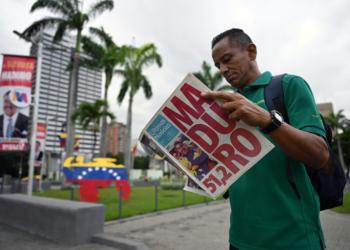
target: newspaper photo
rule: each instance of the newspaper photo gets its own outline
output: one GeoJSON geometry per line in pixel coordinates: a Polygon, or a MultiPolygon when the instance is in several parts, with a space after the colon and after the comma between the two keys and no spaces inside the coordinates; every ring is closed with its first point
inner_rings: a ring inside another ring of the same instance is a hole
{"type": "Polygon", "coordinates": [[[221,107],[223,101],[202,98],[200,94],[211,90],[190,73],[189,73],[152,118],[141,133],[139,140],[149,154],[158,154],[182,171],[188,178],[184,189],[201,195],[205,193],[214,199],[224,192],[233,183],[274,147],[256,128],[250,127],[243,123],[229,120],[221,107]]]}

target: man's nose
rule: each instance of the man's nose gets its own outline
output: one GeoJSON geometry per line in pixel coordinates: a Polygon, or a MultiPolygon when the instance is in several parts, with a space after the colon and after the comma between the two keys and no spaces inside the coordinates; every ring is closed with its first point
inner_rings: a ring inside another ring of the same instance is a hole
{"type": "Polygon", "coordinates": [[[227,66],[225,64],[221,64],[220,67],[220,74],[225,77],[225,74],[228,70],[227,66]]]}

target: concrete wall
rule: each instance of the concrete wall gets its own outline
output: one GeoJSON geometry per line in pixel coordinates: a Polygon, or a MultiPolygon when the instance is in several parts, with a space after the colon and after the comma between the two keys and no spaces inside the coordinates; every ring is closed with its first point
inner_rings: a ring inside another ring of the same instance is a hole
{"type": "MultiPolygon", "coordinates": [[[[19,183],[16,181],[12,183],[12,187],[11,185],[5,185],[1,187],[0,188],[0,194],[22,193],[27,193],[27,183],[19,183]]],[[[43,182],[41,188],[43,189],[41,190],[46,190],[51,189],[51,182],[43,182]]],[[[33,191],[39,191],[39,183],[35,182],[33,184],[33,191]]]]}
{"type": "Polygon", "coordinates": [[[91,203],[79,202],[39,197],[30,196],[18,194],[4,194],[0,196],[0,221],[2,222],[29,232],[35,234],[42,236],[60,243],[74,246],[91,242],[92,236],[96,234],[103,233],[105,210],[105,205],[91,203]]]}

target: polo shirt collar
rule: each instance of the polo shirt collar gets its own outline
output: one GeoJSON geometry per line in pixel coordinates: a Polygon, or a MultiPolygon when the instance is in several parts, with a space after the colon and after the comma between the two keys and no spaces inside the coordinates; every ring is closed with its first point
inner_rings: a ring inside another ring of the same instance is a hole
{"type": "MultiPolygon", "coordinates": [[[[272,77],[272,76],[271,72],[267,71],[266,71],[257,78],[254,83],[249,86],[248,86],[244,88],[248,88],[254,86],[261,86],[268,85],[272,77]]],[[[238,92],[240,92],[239,89],[238,92]]]]}
{"type": "Polygon", "coordinates": [[[265,72],[258,77],[254,83],[249,86],[259,86],[268,85],[272,77],[272,74],[268,71],[265,72]]]}

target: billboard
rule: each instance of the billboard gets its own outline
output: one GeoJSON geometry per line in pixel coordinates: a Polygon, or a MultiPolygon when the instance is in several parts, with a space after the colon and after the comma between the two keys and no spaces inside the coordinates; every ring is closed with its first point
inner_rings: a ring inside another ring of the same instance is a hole
{"type": "Polygon", "coordinates": [[[29,106],[31,102],[31,89],[36,58],[32,57],[20,56],[4,55],[1,75],[0,80],[0,135],[1,141],[13,141],[12,138],[27,138],[28,132],[29,106]]]}
{"type": "Polygon", "coordinates": [[[46,135],[46,125],[44,124],[39,124],[38,122],[37,127],[37,135],[35,147],[35,161],[34,166],[37,167],[41,167],[44,156],[45,143],[46,135]]]}

